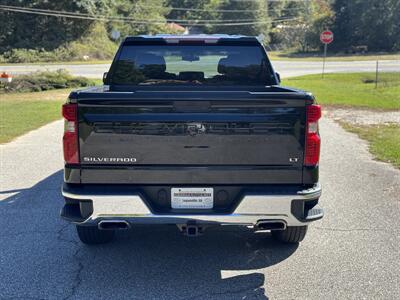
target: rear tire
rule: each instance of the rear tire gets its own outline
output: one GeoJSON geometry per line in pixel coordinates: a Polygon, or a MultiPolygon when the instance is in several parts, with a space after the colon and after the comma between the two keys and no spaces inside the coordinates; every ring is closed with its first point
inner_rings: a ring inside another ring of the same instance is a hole
{"type": "Polygon", "coordinates": [[[76,225],[76,227],[79,238],[83,243],[91,245],[96,244],[102,244],[110,242],[113,238],[115,234],[115,230],[99,230],[97,226],[84,226],[76,225]]]}
{"type": "Polygon", "coordinates": [[[301,242],[304,238],[307,232],[308,226],[290,226],[285,229],[286,230],[281,230],[271,231],[273,237],[277,240],[287,243],[296,243],[301,242]]]}

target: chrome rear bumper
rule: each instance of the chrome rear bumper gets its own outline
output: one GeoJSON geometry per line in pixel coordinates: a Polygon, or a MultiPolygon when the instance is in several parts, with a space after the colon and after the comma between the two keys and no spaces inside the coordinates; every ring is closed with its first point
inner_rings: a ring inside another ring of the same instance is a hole
{"type": "Polygon", "coordinates": [[[261,221],[276,220],[282,221],[288,226],[302,226],[319,219],[323,217],[323,210],[318,205],[308,210],[307,216],[301,216],[294,210],[293,201],[297,201],[297,203],[307,203],[308,201],[317,200],[321,194],[321,186],[317,184],[310,189],[298,191],[296,194],[280,195],[245,195],[233,213],[229,214],[156,214],[151,211],[139,195],[100,195],[96,194],[90,195],[81,195],[69,192],[63,189],[62,193],[64,197],[79,201],[90,200],[93,205],[93,212],[85,220],[77,222],[68,217],[67,213],[61,213],[62,217],[72,222],[82,225],[93,225],[108,219],[125,221],[131,224],[185,224],[192,222],[199,224],[242,225],[254,225],[261,221]]]}

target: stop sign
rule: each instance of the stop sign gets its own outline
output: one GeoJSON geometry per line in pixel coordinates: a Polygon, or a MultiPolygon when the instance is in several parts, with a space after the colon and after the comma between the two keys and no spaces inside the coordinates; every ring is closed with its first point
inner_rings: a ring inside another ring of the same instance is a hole
{"type": "Polygon", "coordinates": [[[320,35],[320,41],[324,44],[329,44],[333,41],[334,37],[333,32],[329,30],[327,30],[323,31],[320,35]]]}

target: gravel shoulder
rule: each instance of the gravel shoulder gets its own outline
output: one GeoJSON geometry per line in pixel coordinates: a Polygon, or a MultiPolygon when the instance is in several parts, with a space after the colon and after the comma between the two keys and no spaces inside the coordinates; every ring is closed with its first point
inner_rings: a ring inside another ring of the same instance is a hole
{"type": "Polygon", "coordinates": [[[324,109],[325,116],[337,121],[348,123],[354,125],[361,125],[365,126],[372,125],[377,125],[395,123],[400,124],[400,111],[380,111],[363,109],[351,108],[337,108],[329,107],[324,109]]]}

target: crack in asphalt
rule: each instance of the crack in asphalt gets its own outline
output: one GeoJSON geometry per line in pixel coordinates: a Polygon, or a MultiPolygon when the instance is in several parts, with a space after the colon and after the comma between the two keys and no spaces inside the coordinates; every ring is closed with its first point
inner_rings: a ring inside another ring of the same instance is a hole
{"type": "Polygon", "coordinates": [[[67,229],[71,224],[67,222],[65,222],[65,224],[61,226],[61,228],[56,232],[57,236],[57,239],[61,241],[68,242],[66,243],[71,243],[75,245],[78,245],[78,242],[75,240],[66,239],[62,237],[62,235],[65,229],[67,229]]]}
{"type": "MultiPolygon", "coordinates": [[[[76,249],[72,256],[76,260],[78,264],[77,270],[75,272],[75,276],[72,282],[72,287],[70,293],[62,299],[65,300],[70,299],[74,297],[82,282],[81,274],[85,267],[83,263],[81,258],[79,258],[79,254],[82,248],[78,240],[65,238],[63,235],[66,229],[72,225],[70,223],[66,223],[60,227],[56,232],[57,240],[63,242],[69,243],[76,247],[76,249]]],[[[12,234],[13,237],[21,235],[38,234],[54,234],[54,230],[45,230],[41,231],[23,231],[12,234]]],[[[9,300],[16,299],[23,299],[42,300],[46,298],[41,298],[26,296],[10,296],[12,297],[1,298],[9,300]]],[[[3,237],[8,236],[12,236],[10,235],[2,235],[3,237]]]]}
{"type": "Polygon", "coordinates": [[[72,256],[77,262],[78,263],[78,267],[76,271],[75,272],[75,276],[73,280],[72,285],[71,291],[67,296],[63,298],[63,300],[72,299],[70,298],[74,297],[82,282],[81,274],[85,267],[82,262],[82,259],[78,257],[79,253],[82,249],[80,246],[80,243],[76,240],[72,239],[67,239],[63,237],[63,233],[67,228],[71,226],[71,223],[67,223],[61,227],[57,232],[57,238],[58,240],[73,244],[77,248],[72,256]]]}
{"type": "Polygon", "coordinates": [[[77,257],[79,253],[81,250],[81,248],[78,248],[75,252],[73,256],[74,259],[78,262],[78,266],[71,290],[71,293],[67,296],[62,299],[65,300],[70,299],[73,297],[74,297],[82,282],[82,279],[81,274],[84,269],[84,266],[81,260],[77,257]]]}

